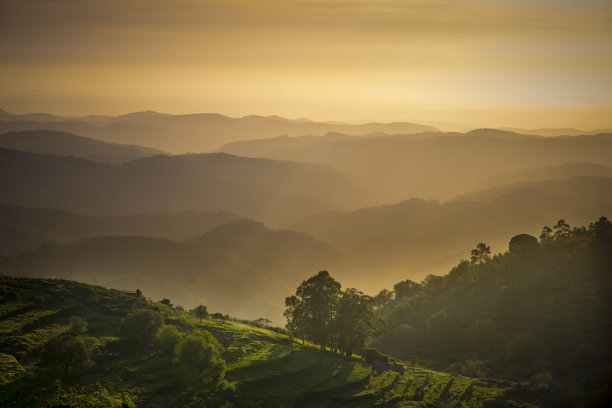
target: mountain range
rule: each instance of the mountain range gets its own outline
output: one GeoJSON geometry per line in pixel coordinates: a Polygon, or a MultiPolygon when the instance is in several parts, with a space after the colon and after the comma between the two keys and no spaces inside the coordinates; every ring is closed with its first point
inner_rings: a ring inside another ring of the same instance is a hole
{"type": "Polygon", "coordinates": [[[339,132],[360,135],[376,132],[399,133],[437,132],[435,127],[402,122],[392,123],[378,123],[350,124],[330,122],[316,122],[306,119],[293,120],[275,116],[249,116],[235,118],[213,113],[178,115],[165,114],[151,111],[138,112],[117,116],[89,116],[77,118],[65,118],[44,114],[13,115],[5,111],[0,111],[0,132],[45,129],[67,132],[108,142],[130,144],[147,146],[172,153],[203,152],[211,151],[226,143],[246,139],[266,138],[284,135],[292,136],[305,135],[322,135],[328,132],[339,132]]]}

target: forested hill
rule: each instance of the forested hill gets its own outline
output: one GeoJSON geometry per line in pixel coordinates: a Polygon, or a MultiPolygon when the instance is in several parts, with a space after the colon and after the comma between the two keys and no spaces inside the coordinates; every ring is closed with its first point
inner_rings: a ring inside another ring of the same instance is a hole
{"type": "Polygon", "coordinates": [[[388,326],[388,333],[375,341],[375,345],[383,351],[403,359],[419,359],[429,366],[474,376],[491,376],[538,383],[556,394],[555,406],[583,406],[589,401],[596,405],[612,399],[609,385],[612,381],[612,327],[610,320],[612,285],[612,223],[603,217],[587,227],[572,228],[561,219],[553,228],[545,227],[539,239],[528,235],[519,235],[510,240],[508,252],[491,257],[487,246],[481,243],[472,252],[471,261],[462,261],[445,276],[430,275],[419,284],[408,280],[395,284],[393,298],[390,292],[382,292],[377,299],[387,303],[381,313],[388,326]]]}

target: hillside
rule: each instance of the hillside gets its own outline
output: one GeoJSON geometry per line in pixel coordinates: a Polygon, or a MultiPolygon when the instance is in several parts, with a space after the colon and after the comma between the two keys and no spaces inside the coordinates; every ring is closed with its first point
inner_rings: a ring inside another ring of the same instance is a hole
{"type": "Polygon", "coordinates": [[[58,118],[41,115],[12,115],[5,112],[0,118],[0,132],[19,130],[47,129],[62,131],[109,142],[142,145],[174,153],[199,152],[211,151],[226,143],[248,138],[259,139],[279,136],[318,135],[334,132],[362,135],[378,132],[391,133],[404,133],[437,132],[435,127],[402,122],[388,123],[344,124],[340,123],[316,122],[305,119],[292,120],[276,116],[247,116],[240,118],[233,118],[218,114],[208,113],[181,115],[173,115],[147,111],[111,117],[58,118]]]}
{"type": "Polygon", "coordinates": [[[256,140],[224,145],[219,151],[250,157],[262,157],[328,165],[348,174],[359,177],[363,188],[373,192],[369,206],[401,201],[413,197],[447,200],[457,195],[491,186],[490,177],[496,174],[580,162],[608,166],[612,166],[612,134],[606,134],[560,138],[531,137],[493,129],[479,129],[465,134],[455,133],[440,133],[418,140],[388,136],[361,138],[350,137],[330,139],[320,137],[317,144],[310,141],[305,147],[282,138],[274,139],[265,142],[256,140]]]}
{"type": "Polygon", "coordinates": [[[93,161],[119,163],[136,159],[165,153],[162,151],[145,147],[103,142],[63,132],[44,130],[17,131],[0,134],[0,147],[37,153],[64,156],[72,156],[85,158],[93,161]]]}
{"type": "Polygon", "coordinates": [[[207,318],[201,321],[183,312],[134,295],[68,281],[19,279],[2,277],[0,281],[0,334],[2,374],[0,378],[0,404],[18,407],[56,407],[69,405],[76,408],[93,407],[270,407],[371,407],[383,405],[389,407],[424,406],[450,403],[464,407],[503,406],[511,403],[518,407],[543,406],[548,394],[532,386],[492,380],[463,377],[406,365],[404,375],[393,372],[375,372],[360,358],[345,359],[333,353],[322,353],[309,344],[302,345],[281,334],[232,321],[207,318]],[[141,308],[156,310],[165,315],[165,324],[183,336],[197,329],[209,331],[220,344],[225,367],[226,390],[202,392],[191,389],[179,379],[171,354],[158,345],[135,347],[124,338],[118,328],[121,318],[130,312],[141,308]],[[80,368],[77,375],[58,375],[50,368],[41,367],[40,353],[51,341],[71,331],[70,316],[79,316],[87,322],[86,332],[77,337],[89,345],[92,360],[90,366],[80,368]],[[425,391],[422,399],[417,391],[422,385],[425,391]]]}
{"type": "Polygon", "coordinates": [[[446,202],[412,199],[394,205],[372,207],[346,212],[327,212],[306,217],[292,228],[328,243],[345,254],[345,263],[337,274],[350,285],[364,288],[371,292],[393,284],[404,277],[419,280],[429,273],[437,274],[452,267],[457,260],[465,257],[477,242],[486,242],[495,251],[504,249],[510,237],[523,232],[537,235],[539,226],[552,223],[561,218],[574,225],[586,224],[595,217],[610,214],[612,210],[612,178],[579,177],[569,179],[510,186],[467,196],[463,199],[446,202]]]}
{"type": "Polygon", "coordinates": [[[188,210],[224,210],[260,220],[273,225],[286,224],[297,217],[346,205],[361,202],[365,193],[353,184],[348,176],[327,167],[262,159],[242,158],[225,154],[212,154],[173,156],[158,155],[116,165],[94,162],[78,158],[36,154],[0,148],[0,190],[4,203],[18,206],[45,207],[90,214],[107,215],[142,213],[178,212],[188,210]]]}
{"type": "Polygon", "coordinates": [[[539,238],[522,234],[511,239],[508,250],[493,256],[477,251],[471,262],[462,261],[443,276],[429,276],[420,283],[403,281],[396,284],[394,299],[381,309],[381,316],[387,321],[389,332],[373,342],[380,349],[398,357],[418,355],[429,366],[475,376],[487,376],[540,383],[544,388],[555,390],[558,399],[549,406],[604,406],[612,400],[609,384],[612,377],[612,357],[609,346],[612,339],[612,331],[609,323],[611,306],[612,282],[609,271],[612,264],[612,223],[603,217],[587,226],[571,228],[561,220],[539,238]]]}

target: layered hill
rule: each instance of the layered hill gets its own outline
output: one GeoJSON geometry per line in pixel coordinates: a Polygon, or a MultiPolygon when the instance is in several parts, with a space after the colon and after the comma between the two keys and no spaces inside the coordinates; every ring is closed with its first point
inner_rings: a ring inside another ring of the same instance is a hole
{"type": "Polygon", "coordinates": [[[86,238],[62,244],[47,244],[31,249],[18,252],[0,261],[0,268],[11,275],[49,278],[54,277],[74,280],[134,291],[139,288],[155,299],[169,298],[190,308],[204,301],[212,311],[224,311],[243,318],[255,319],[263,316],[281,324],[283,299],[297,285],[314,271],[332,266],[338,262],[339,255],[330,247],[303,234],[291,231],[271,230],[254,221],[240,220],[215,227],[205,234],[186,242],[178,242],[167,239],[149,237],[123,236],[86,238]]]}
{"type": "Polygon", "coordinates": [[[159,155],[131,161],[118,165],[95,162],[79,158],[44,155],[0,148],[0,194],[4,203],[19,206],[44,207],[100,215],[143,213],[178,212],[188,210],[215,210],[222,209],[277,225],[307,214],[362,202],[365,193],[354,185],[349,177],[328,167],[260,159],[243,158],[225,154],[209,154],[174,156],[159,155]]]}
{"type": "Polygon", "coordinates": [[[584,224],[598,216],[612,214],[612,178],[588,177],[578,177],[567,179],[514,185],[467,195],[462,199],[446,202],[412,199],[393,205],[372,207],[346,212],[328,212],[307,217],[296,225],[295,229],[328,243],[344,253],[346,262],[339,273],[349,285],[377,290],[406,278],[421,279],[428,273],[438,274],[442,271],[447,270],[459,259],[467,257],[477,243],[484,242],[491,246],[495,252],[504,250],[510,237],[525,232],[538,236],[542,225],[552,225],[562,218],[572,224],[584,224]]]}
{"type": "Polygon", "coordinates": [[[356,175],[362,180],[364,188],[374,192],[373,197],[379,201],[369,205],[401,201],[410,197],[419,197],[431,199],[449,199],[464,192],[488,187],[491,175],[580,162],[608,166],[612,165],[612,134],[604,134],[559,138],[549,138],[521,135],[513,132],[490,129],[479,129],[466,133],[428,134],[425,138],[417,140],[395,136],[357,137],[339,136],[302,139],[280,138],[263,141],[258,140],[238,142],[221,147],[219,151],[250,157],[264,157],[328,165],[346,173],[356,175]]]}
{"type": "Polygon", "coordinates": [[[46,242],[65,243],[75,239],[100,236],[144,236],[166,238],[182,241],[199,235],[213,227],[240,219],[237,215],[224,211],[190,211],[175,213],[147,214],[142,213],[137,214],[110,216],[94,216],[53,209],[34,208],[14,206],[0,204],[0,254],[7,255],[19,249],[25,249],[38,246],[46,242]]]}
{"type": "Polygon", "coordinates": [[[165,153],[162,151],[145,147],[104,142],[63,132],[44,130],[19,131],[9,132],[0,135],[0,147],[17,150],[53,155],[82,157],[93,161],[119,163],[136,159],[165,153]]]}
{"type": "Polygon", "coordinates": [[[439,130],[430,126],[402,122],[394,123],[377,123],[351,124],[316,122],[305,119],[292,120],[276,116],[247,116],[240,118],[232,118],[218,114],[208,113],[181,115],[173,115],[147,111],[112,117],[59,118],[55,116],[39,114],[21,115],[12,115],[6,112],[0,115],[0,132],[23,130],[45,129],[62,131],[114,143],[124,143],[148,146],[174,153],[197,152],[211,151],[226,143],[249,138],[264,138],[285,135],[293,136],[310,134],[315,135],[322,135],[328,132],[339,132],[360,135],[376,132],[393,133],[414,133],[439,130]]]}

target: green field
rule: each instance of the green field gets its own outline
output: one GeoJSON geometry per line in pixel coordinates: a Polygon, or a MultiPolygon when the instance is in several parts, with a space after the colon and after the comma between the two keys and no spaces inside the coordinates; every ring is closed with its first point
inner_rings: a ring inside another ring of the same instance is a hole
{"type": "Polygon", "coordinates": [[[331,352],[322,352],[312,344],[305,344],[272,331],[229,320],[205,319],[201,322],[183,311],[164,306],[130,294],[68,281],[23,279],[2,277],[0,283],[0,407],[49,407],[53,406],[88,407],[102,406],[131,407],[199,407],[210,406],[243,407],[405,407],[446,406],[450,407],[541,406],[537,389],[525,384],[469,378],[406,365],[404,375],[392,372],[377,373],[358,356],[348,359],[331,352]],[[227,368],[225,378],[230,385],[227,390],[208,394],[191,390],[179,380],[173,371],[171,357],[151,348],[131,346],[119,338],[118,327],[121,317],[130,311],[143,307],[156,308],[166,315],[166,323],[175,325],[180,331],[188,333],[198,329],[208,330],[224,347],[223,357],[227,368]],[[57,378],[38,366],[38,356],[46,341],[69,330],[68,319],[76,314],[88,321],[87,341],[94,349],[94,365],[69,378],[57,378]],[[418,395],[421,387],[425,394],[418,395]]]}

